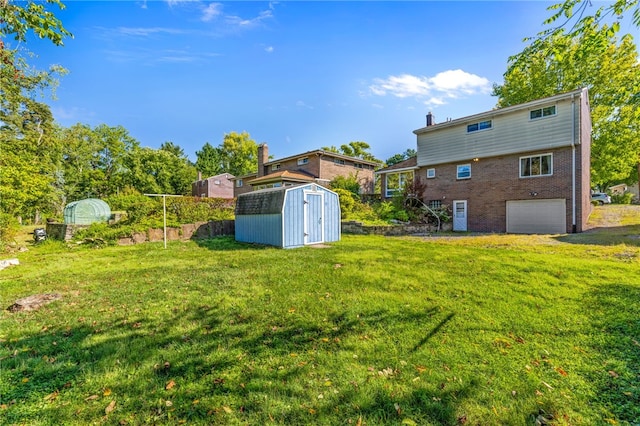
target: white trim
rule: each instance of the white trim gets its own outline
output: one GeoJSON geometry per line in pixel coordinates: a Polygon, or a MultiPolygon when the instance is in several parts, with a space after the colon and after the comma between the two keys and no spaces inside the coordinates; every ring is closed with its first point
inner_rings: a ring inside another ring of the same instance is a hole
{"type": "Polygon", "coordinates": [[[466,232],[468,229],[468,205],[467,200],[453,200],[452,207],[452,230],[457,231],[466,232]],[[463,213],[464,213],[462,217],[456,217],[457,210],[456,212],[456,205],[461,202],[463,206],[463,213]],[[461,222],[463,218],[464,222],[461,222]]]}
{"type": "Polygon", "coordinates": [[[325,239],[325,235],[324,198],[324,191],[319,191],[315,188],[311,190],[303,190],[303,198],[304,202],[303,215],[303,233],[304,231],[303,241],[304,245],[307,245],[324,243],[325,239]],[[322,209],[320,218],[321,222],[320,227],[320,241],[309,242],[309,205],[307,198],[309,195],[314,196],[320,196],[320,204],[322,209]]]}
{"type": "Polygon", "coordinates": [[[432,179],[436,177],[436,169],[434,168],[428,168],[426,171],[426,178],[428,179],[432,179]],[[431,172],[433,173],[430,173],[431,172]]]}

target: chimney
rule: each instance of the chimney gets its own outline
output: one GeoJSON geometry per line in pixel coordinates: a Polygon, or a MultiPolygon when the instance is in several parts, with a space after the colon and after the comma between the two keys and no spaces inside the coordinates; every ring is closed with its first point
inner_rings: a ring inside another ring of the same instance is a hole
{"type": "Polygon", "coordinates": [[[426,127],[431,126],[435,124],[435,118],[432,113],[433,112],[429,112],[426,116],[426,127]]]}
{"type": "Polygon", "coordinates": [[[265,175],[264,164],[269,161],[268,160],[269,156],[268,151],[268,147],[266,143],[265,143],[258,145],[258,151],[257,155],[258,159],[258,164],[257,177],[261,177],[265,175]]]}
{"type": "Polygon", "coordinates": [[[202,173],[199,171],[198,170],[197,176],[197,180],[200,181],[202,180],[202,173]]]}

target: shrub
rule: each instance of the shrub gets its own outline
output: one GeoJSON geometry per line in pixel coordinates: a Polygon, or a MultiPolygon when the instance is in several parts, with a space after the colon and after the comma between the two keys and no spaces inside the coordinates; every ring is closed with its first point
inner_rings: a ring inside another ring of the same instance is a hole
{"type": "Polygon", "coordinates": [[[631,192],[626,192],[622,194],[615,194],[611,195],[611,197],[612,203],[617,204],[631,204],[632,201],[634,196],[631,192]]]}
{"type": "Polygon", "coordinates": [[[332,190],[337,193],[339,197],[341,213],[341,218],[344,219],[348,218],[353,212],[357,201],[349,190],[341,188],[336,188],[332,190]]]}
{"type": "Polygon", "coordinates": [[[7,244],[15,239],[20,229],[20,225],[17,219],[11,215],[6,213],[0,213],[0,249],[4,249],[7,244]]]}

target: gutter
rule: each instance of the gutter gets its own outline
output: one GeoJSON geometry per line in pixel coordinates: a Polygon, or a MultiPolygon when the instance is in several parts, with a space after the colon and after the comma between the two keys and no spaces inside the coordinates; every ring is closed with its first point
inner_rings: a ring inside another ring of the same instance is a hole
{"type": "Polygon", "coordinates": [[[572,135],[571,139],[572,157],[572,233],[576,233],[577,229],[576,216],[576,148],[575,144],[576,132],[575,130],[576,126],[575,103],[575,94],[571,94],[572,108],[572,135]]]}

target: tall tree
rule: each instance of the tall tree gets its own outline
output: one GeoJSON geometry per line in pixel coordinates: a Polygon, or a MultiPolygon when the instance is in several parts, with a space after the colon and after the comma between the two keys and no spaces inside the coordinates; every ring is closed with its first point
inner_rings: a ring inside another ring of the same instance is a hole
{"type": "Polygon", "coordinates": [[[344,155],[369,161],[383,163],[369,152],[371,146],[367,143],[362,141],[352,141],[347,144],[343,144],[338,148],[334,146],[320,148],[325,151],[338,153],[344,155]]]}
{"type": "Polygon", "coordinates": [[[196,158],[195,168],[205,177],[215,176],[223,172],[223,162],[221,149],[213,146],[207,141],[200,151],[196,151],[196,158]]]}
{"type": "Polygon", "coordinates": [[[504,107],[584,87],[589,89],[593,128],[592,137],[592,185],[602,187],[637,178],[637,166],[640,156],[640,97],[638,93],[640,86],[640,69],[636,47],[630,35],[625,35],[618,40],[614,26],[598,25],[594,19],[582,23],[581,31],[568,35],[561,30],[537,39],[521,53],[512,57],[502,85],[494,85],[493,95],[498,96],[498,106],[504,107]]]}
{"type": "Polygon", "coordinates": [[[39,71],[31,68],[28,63],[29,53],[25,46],[27,34],[32,31],[41,38],[45,38],[60,46],[64,38],[71,35],[48,8],[51,4],[62,8],[63,4],[58,0],[18,2],[0,0],[0,147],[0,207],[3,213],[15,216],[36,216],[40,210],[46,210],[53,194],[48,188],[56,181],[51,152],[57,152],[52,145],[56,141],[52,136],[53,120],[48,106],[36,100],[36,95],[42,94],[57,83],[56,76],[65,73],[61,67],[55,66],[46,71],[39,71]]]}
{"type": "Polygon", "coordinates": [[[195,169],[185,158],[181,158],[169,151],[162,149],[157,150],[145,147],[141,148],[136,147],[127,153],[124,163],[126,169],[124,179],[127,184],[141,193],[188,195],[191,191],[191,184],[195,179],[195,169]]]}
{"type": "Polygon", "coordinates": [[[257,155],[258,145],[250,136],[247,131],[241,133],[233,132],[225,134],[222,145],[220,147],[222,157],[223,171],[224,171],[236,176],[241,176],[257,171],[257,155]]]}
{"type": "Polygon", "coordinates": [[[391,166],[393,165],[409,159],[410,158],[415,157],[417,154],[416,150],[414,149],[409,148],[402,153],[396,154],[391,157],[388,158],[385,162],[386,166],[391,166]]]}

